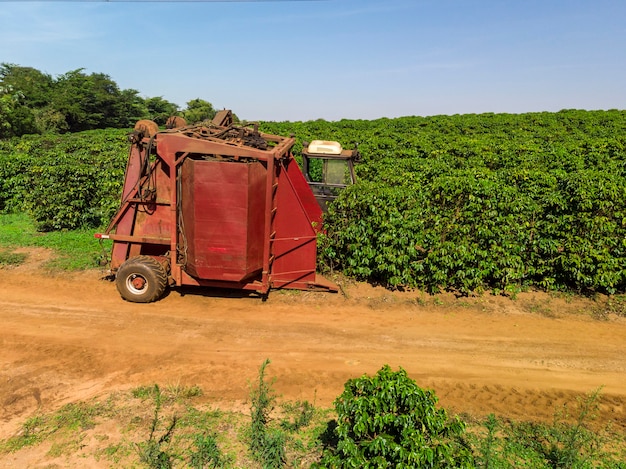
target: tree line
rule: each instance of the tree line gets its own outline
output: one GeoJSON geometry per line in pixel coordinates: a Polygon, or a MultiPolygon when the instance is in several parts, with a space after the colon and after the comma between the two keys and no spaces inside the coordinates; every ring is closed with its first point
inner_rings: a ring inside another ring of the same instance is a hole
{"type": "Polygon", "coordinates": [[[177,104],[169,102],[161,97],[141,97],[138,90],[130,89],[121,89],[108,75],[101,73],[88,74],[81,68],[54,77],[37,69],[3,62],[0,66],[0,138],[18,137],[27,134],[61,133],[110,128],[130,128],[140,119],[150,119],[163,126],[167,118],[173,115],[184,117],[188,122],[197,122],[214,117],[216,111],[210,102],[197,98],[186,103],[186,108],[181,110],[177,104]]]}

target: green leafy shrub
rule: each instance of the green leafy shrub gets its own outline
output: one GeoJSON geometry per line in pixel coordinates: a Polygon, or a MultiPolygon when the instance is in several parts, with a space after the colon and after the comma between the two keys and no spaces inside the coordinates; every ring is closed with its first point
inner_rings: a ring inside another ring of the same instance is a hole
{"type": "Polygon", "coordinates": [[[64,135],[27,136],[0,142],[0,211],[7,213],[25,211],[31,215],[40,231],[47,231],[85,227],[94,227],[107,223],[118,207],[123,182],[128,150],[125,130],[98,130],[64,135]]]}
{"type": "Polygon", "coordinates": [[[346,383],[344,391],[335,402],[337,419],[333,434],[336,440],[326,447],[318,467],[348,468],[395,467],[450,468],[473,467],[471,453],[463,441],[464,424],[459,418],[449,419],[445,410],[436,408],[437,398],[433,392],[421,389],[401,368],[396,373],[386,364],[375,376],[352,379],[346,383]]]}
{"type": "Polygon", "coordinates": [[[342,193],[331,207],[325,219],[326,235],[322,242],[322,262],[349,275],[395,288],[416,287],[431,291],[454,290],[464,293],[490,288],[499,291],[515,291],[527,287],[613,293],[626,290],[626,222],[626,154],[622,129],[626,124],[626,111],[565,111],[557,113],[535,113],[520,115],[493,114],[383,120],[362,123],[365,142],[360,147],[365,163],[357,167],[360,182],[342,193]]]}

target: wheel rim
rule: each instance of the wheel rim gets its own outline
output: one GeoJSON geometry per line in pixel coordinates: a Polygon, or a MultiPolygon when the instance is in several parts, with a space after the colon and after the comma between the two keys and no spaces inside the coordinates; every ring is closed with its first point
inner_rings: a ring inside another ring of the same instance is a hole
{"type": "Polygon", "coordinates": [[[129,292],[133,294],[139,295],[146,291],[148,286],[148,282],[147,278],[139,274],[130,274],[126,279],[126,286],[129,292]]]}

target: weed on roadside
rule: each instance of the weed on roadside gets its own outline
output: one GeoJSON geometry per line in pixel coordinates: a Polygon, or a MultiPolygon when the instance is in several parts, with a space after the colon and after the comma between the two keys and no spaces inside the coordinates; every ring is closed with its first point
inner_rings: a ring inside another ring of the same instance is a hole
{"type": "Polygon", "coordinates": [[[155,384],[152,396],[154,400],[154,414],[148,439],[146,441],[136,444],[136,448],[140,461],[151,468],[158,469],[168,469],[173,467],[173,461],[174,455],[169,452],[169,448],[177,421],[177,416],[174,415],[165,429],[161,431],[162,425],[162,418],[160,414],[163,401],[163,397],[161,392],[159,386],[155,384]],[[161,436],[157,436],[157,431],[161,432],[161,436]]]}
{"type": "Polygon", "coordinates": [[[252,458],[256,461],[265,469],[275,469],[285,467],[306,467],[318,459],[321,451],[320,437],[326,425],[322,419],[327,414],[318,412],[313,405],[307,401],[285,402],[281,405],[280,411],[275,411],[277,396],[273,388],[273,381],[266,379],[265,373],[270,360],[266,359],[260,367],[258,378],[255,386],[250,386],[251,412],[251,420],[249,428],[245,435],[252,458]]]}
{"type": "Polygon", "coordinates": [[[266,369],[271,360],[266,359],[260,367],[256,388],[251,386],[250,392],[251,402],[251,422],[249,432],[249,448],[253,458],[259,462],[264,469],[282,468],[285,463],[285,435],[280,429],[268,426],[271,419],[270,415],[274,409],[276,396],[271,383],[266,382],[265,375],[266,369]]]}
{"type": "MultiPolygon", "coordinates": [[[[105,417],[110,411],[110,402],[102,403],[96,401],[92,402],[83,402],[67,404],[53,414],[43,414],[34,416],[26,420],[16,435],[4,441],[0,441],[0,453],[18,451],[23,448],[36,445],[46,440],[56,437],[66,441],[60,447],[66,447],[68,440],[74,441],[84,431],[94,427],[97,417],[105,417]]],[[[53,451],[60,451],[59,447],[53,451]]]]}
{"type": "Polygon", "coordinates": [[[626,295],[617,294],[615,295],[609,295],[605,302],[597,302],[597,305],[591,310],[591,315],[594,319],[606,321],[611,314],[621,317],[626,317],[626,295]]]}
{"type": "Polygon", "coordinates": [[[0,249],[0,268],[7,267],[15,267],[20,265],[24,263],[28,256],[24,253],[19,253],[4,249],[0,249]]]}
{"type": "Polygon", "coordinates": [[[624,436],[618,437],[607,428],[603,431],[592,431],[588,425],[593,421],[600,402],[600,388],[576,402],[576,411],[573,415],[567,405],[555,412],[554,421],[550,424],[535,422],[519,422],[503,421],[490,414],[484,421],[482,434],[473,436],[473,445],[475,449],[477,467],[494,468],[526,467],[533,468],[560,469],[613,468],[618,469],[626,468],[623,462],[624,436]],[[618,452],[610,447],[621,448],[618,452]]]}
{"type": "Polygon", "coordinates": [[[530,302],[526,305],[527,311],[532,314],[536,314],[552,319],[559,317],[549,306],[549,302],[541,302],[534,300],[530,302]]]}

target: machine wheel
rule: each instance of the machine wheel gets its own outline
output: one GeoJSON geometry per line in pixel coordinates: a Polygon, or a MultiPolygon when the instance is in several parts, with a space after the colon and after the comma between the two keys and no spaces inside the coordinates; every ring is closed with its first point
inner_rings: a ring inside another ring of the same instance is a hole
{"type": "Polygon", "coordinates": [[[153,258],[148,256],[138,256],[128,260],[121,265],[116,275],[116,286],[122,298],[128,301],[138,303],[148,303],[158,300],[163,294],[167,285],[167,273],[161,264],[153,258]]]}

